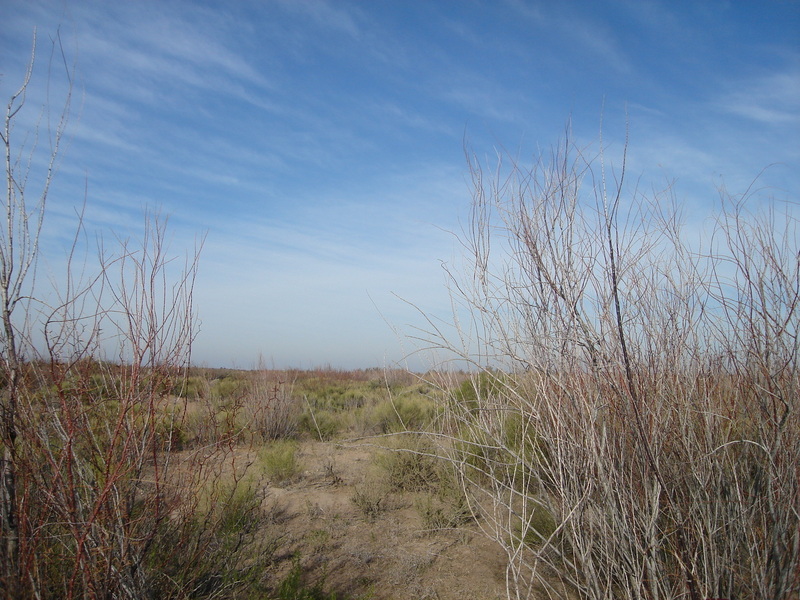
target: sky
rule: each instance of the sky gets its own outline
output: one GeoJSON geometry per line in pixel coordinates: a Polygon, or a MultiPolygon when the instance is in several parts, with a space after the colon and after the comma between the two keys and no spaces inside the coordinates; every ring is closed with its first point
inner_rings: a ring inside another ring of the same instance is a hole
{"type": "Polygon", "coordinates": [[[643,188],[661,189],[669,181],[689,219],[703,219],[714,206],[720,185],[741,193],[755,180],[765,194],[797,206],[800,183],[800,4],[797,0],[727,1],[611,0],[564,1],[278,0],[216,2],[153,0],[121,2],[0,0],[0,94],[4,106],[21,82],[37,30],[37,56],[25,115],[17,127],[34,131],[41,106],[62,107],[66,88],[65,65],[74,75],[70,122],[47,206],[41,269],[58,271],[83,204],[87,231],[109,236],[135,236],[147,209],[169,216],[169,251],[181,257],[203,240],[194,299],[199,321],[192,359],[198,365],[252,368],[261,360],[268,366],[306,368],[430,367],[437,359],[412,338],[428,320],[453,321],[444,268],[459,264],[461,249],[455,237],[468,219],[471,193],[465,147],[490,165],[499,152],[525,160],[559,142],[568,122],[578,143],[598,146],[601,127],[605,154],[618,161],[629,130],[628,168],[643,188]],[[53,39],[64,51],[48,62],[53,39]]]}

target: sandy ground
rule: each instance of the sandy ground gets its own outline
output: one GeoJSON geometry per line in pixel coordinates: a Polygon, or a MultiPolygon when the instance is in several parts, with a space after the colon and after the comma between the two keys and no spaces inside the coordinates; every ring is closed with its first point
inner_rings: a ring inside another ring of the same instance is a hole
{"type": "Polygon", "coordinates": [[[456,529],[425,530],[417,505],[420,497],[410,493],[386,493],[377,488],[373,459],[376,449],[367,445],[306,442],[299,449],[304,472],[293,481],[282,485],[265,484],[264,501],[274,516],[275,531],[282,536],[275,575],[278,580],[289,568],[294,554],[301,556],[301,564],[311,582],[324,578],[326,590],[375,600],[426,599],[449,600],[496,600],[506,597],[504,557],[500,549],[481,534],[475,522],[456,529]],[[375,514],[369,515],[352,500],[357,493],[381,499],[375,514]]]}

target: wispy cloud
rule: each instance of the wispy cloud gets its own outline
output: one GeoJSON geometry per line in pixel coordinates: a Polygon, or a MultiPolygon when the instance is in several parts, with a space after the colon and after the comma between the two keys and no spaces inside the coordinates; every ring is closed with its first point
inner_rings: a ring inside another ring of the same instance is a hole
{"type": "Polygon", "coordinates": [[[298,2],[291,0],[279,0],[285,10],[301,14],[309,18],[317,27],[341,32],[354,38],[360,37],[361,29],[356,20],[357,9],[353,5],[346,6],[326,0],[305,0],[298,2]]]}
{"type": "MultiPolygon", "coordinates": [[[[364,365],[403,354],[388,324],[420,323],[417,314],[395,296],[443,316],[449,309],[439,261],[459,265],[458,247],[449,231],[458,232],[471,200],[463,142],[491,165],[504,150],[523,163],[558,141],[569,118],[576,142],[596,153],[602,112],[606,158],[618,166],[628,121],[630,128],[628,168],[642,189],[659,189],[670,181],[689,218],[702,221],[716,197],[716,185],[747,186],[763,167],[777,162],[763,177],[764,185],[793,198],[799,185],[800,61],[789,23],[763,8],[756,22],[743,4],[677,4],[659,0],[557,3],[524,1],[449,3],[282,0],[214,4],[194,1],[117,3],[34,0],[4,4],[4,27],[0,34],[0,86],[5,95],[22,75],[35,24],[44,48],[60,23],[68,57],[78,65],[75,107],[84,106],[70,126],[71,143],[52,194],[47,232],[54,253],[68,244],[76,207],[87,201],[86,229],[133,235],[147,205],[172,213],[175,251],[207,232],[196,299],[204,323],[195,356],[208,363],[250,365],[261,352],[281,363],[364,365]]],[[[48,90],[45,55],[29,95],[32,110],[19,121],[20,132],[34,129],[48,90]]],[[[51,100],[66,89],[60,71],[49,87],[51,100]]]]}
{"type": "MultiPolygon", "coordinates": [[[[788,70],[752,78],[736,82],[735,89],[727,92],[718,101],[718,105],[721,110],[755,121],[772,126],[800,125],[800,69],[793,68],[788,70]]],[[[796,62],[800,65],[800,56],[796,62]]]]}
{"type": "Polygon", "coordinates": [[[541,3],[532,5],[515,0],[508,3],[521,18],[535,25],[539,33],[546,35],[548,39],[553,40],[551,55],[565,64],[574,60],[575,55],[582,55],[586,61],[596,65],[601,64],[606,68],[623,75],[631,74],[633,70],[629,57],[623,49],[619,40],[619,31],[614,29],[609,22],[593,17],[589,11],[570,5],[541,3]],[[552,38],[561,38],[560,43],[552,38]]]}

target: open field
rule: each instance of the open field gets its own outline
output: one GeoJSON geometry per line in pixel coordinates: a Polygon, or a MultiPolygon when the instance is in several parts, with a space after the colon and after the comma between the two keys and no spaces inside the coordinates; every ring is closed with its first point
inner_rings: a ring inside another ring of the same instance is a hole
{"type": "MultiPolygon", "coordinates": [[[[272,560],[263,575],[265,588],[274,590],[299,566],[304,586],[321,589],[340,598],[434,598],[505,598],[505,567],[501,549],[481,534],[477,521],[465,505],[451,472],[436,459],[411,453],[423,446],[422,436],[405,431],[432,431],[442,391],[418,381],[415,375],[377,370],[349,372],[327,370],[284,372],[199,372],[188,380],[198,394],[188,402],[189,412],[203,410],[219,390],[228,390],[228,401],[240,402],[242,446],[237,449],[239,463],[248,464],[248,472],[268,519],[263,535],[276,540],[272,560]],[[253,392],[271,390],[273,404],[255,406],[253,392]],[[276,421],[283,425],[283,431],[276,430],[276,421]]],[[[222,396],[214,401],[219,407],[230,406],[222,396]]]]}
{"type": "MultiPolygon", "coordinates": [[[[548,417],[542,400],[543,378],[528,373],[514,376],[498,372],[415,375],[399,371],[302,371],[190,369],[159,388],[148,445],[158,450],[134,465],[123,447],[135,438],[99,440],[107,423],[129,419],[113,391],[125,389],[126,369],[99,363],[81,363],[66,371],[50,371],[58,379],[34,393],[39,408],[47,407],[46,397],[63,387],[82,408],[74,417],[91,431],[76,429],[71,442],[83,449],[72,457],[75,469],[95,472],[70,484],[57,475],[55,458],[66,454],[57,437],[50,439],[51,471],[22,472],[25,491],[52,485],[40,504],[32,494],[28,501],[39,532],[28,557],[42,597],[83,596],[86,590],[116,590],[126,578],[114,570],[138,559],[140,589],[157,598],[376,599],[500,599],[516,595],[514,568],[522,564],[540,569],[524,595],[533,598],[580,598],[580,586],[563,575],[576,567],[576,553],[590,551],[597,561],[601,548],[580,548],[566,529],[575,525],[556,503],[576,485],[581,491],[605,481],[623,482],[623,473],[605,474],[595,481],[598,466],[575,470],[569,482],[557,483],[551,452],[563,451],[547,432],[533,430],[533,420],[548,417]],[[135,503],[123,517],[104,512],[115,504],[102,494],[109,486],[135,503]],[[89,527],[71,530],[49,515],[58,510],[47,502],[59,502],[89,527]],[[127,549],[114,548],[114,526],[124,527],[133,541],[127,549]],[[117,453],[116,475],[102,473],[102,462],[117,453]],[[63,496],[71,487],[75,500],[71,506],[63,496]],[[81,540],[91,540],[91,549],[81,550],[81,540]]],[[[740,484],[739,494],[760,493],[753,485],[777,488],[777,482],[760,481],[760,460],[738,443],[731,450],[750,467],[720,462],[729,471],[718,476],[756,478],[740,484]]],[[[755,435],[751,423],[724,421],[722,427],[706,420],[704,436],[728,436],[734,440],[755,435]]],[[[735,386],[717,377],[713,397],[735,402],[735,386]]],[[[597,513],[586,521],[598,529],[591,535],[606,535],[604,517],[597,513]]],[[[738,585],[747,585],[755,575],[735,574],[738,585]]],[[[630,461],[624,448],[616,447],[617,461],[630,461]]],[[[622,504],[625,491],[605,496],[622,504]]],[[[606,429],[617,427],[610,412],[606,429]]],[[[556,436],[568,435],[552,422],[556,436]]],[[[562,398],[550,411],[564,410],[562,398]]],[[[546,397],[558,399],[559,391],[552,389],[546,397]]],[[[694,497],[680,500],[691,508],[694,497]]],[[[127,422],[135,428],[140,415],[127,422]]],[[[586,427],[587,450],[592,441],[586,427]]]]}
{"type": "Polygon", "coordinates": [[[26,490],[55,481],[51,501],[60,502],[88,524],[84,536],[47,517],[47,500],[42,505],[37,529],[50,534],[32,538],[28,556],[43,597],[81,596],[88,589],[112,591],[121,585],[113,563],[140,561],[140,587],[157,598],[376,598],[505,598],[505,566],[501,549],[480,533],[480,517],[467,507],[451,468],[431,455],[435,450],[426,436],[438,419],[443,392],[407,373],[380,371],[248,371],[193,369],[171,381],[171,389],[160,388],[153,416],[153,437],[145,441],[158,449],[135,466],[124,455],[132,437],[98,441],[104,427],[129,412],[113,393],[125,389],[126,369],[99,363],[81,363],[66,371],[54,371],[57,380],[41,387],[36,397],[81,389],[80,411],[71,416],[94,431],[75,432],[73,442],[85,448],[71,457],[78,471],[118,453],[117,475],[105,474],[110,486],[142,505],[119,521],[119,516],[104,513],[110,502],[97,491],[97,474],[69,484],[54,471],[68,450],[51,440],[52,472],[22,473],[26,490]],[[114,549],[114,523],[141,532],[141,547],[114,549]],[[93,549],[81,558],[80,539],[91,538],[93,549]],[[62,498],[71,488],[79,498],[72,507],[62,498]]]}

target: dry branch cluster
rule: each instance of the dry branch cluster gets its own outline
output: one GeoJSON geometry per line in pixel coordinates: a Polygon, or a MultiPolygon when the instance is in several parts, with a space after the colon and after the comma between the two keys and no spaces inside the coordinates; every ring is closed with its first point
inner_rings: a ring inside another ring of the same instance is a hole
{"type": "MultiPolygon", "coordinates": [[[[25,131],[34,60],[32,55],[25,79],[7,103],[1,135],[5,172],[4,221],[0,231],[0,495],[0,596],[8,598],[94,598],[221,597],[232,594],[270,554],[255,542],[253,533],[261,517],[260,500],[245,482],[234,451],[241,432],[226,422],[205,421],[205,443],[180,453],[189,418],[184,390],[196,325],[192,302],[198,250],[181,265],[167,253],[165,221],[149,216],[140,241],[120,240],[115,252],[99,245],[94,276],[87,261],[78,260],[78,233],[58,288],[48,295],[35,277],[46,204],[70,112],[72,72],[66,73],[69,84],[63,111],[53,119],[46,105],[34,132],[25,131]]],[[[50,62],[67,64],[56,38],[50,62]]],[[[229,421],[235,421],[241,402],[228,411],[229,421]]]]}
{"type": "Polygon", "coordinates": [[[660,599],[755,598],[789,599],[800,593],[800,260],[796,206],[780,211],[776,201],[760,207],[757,195],[735,197],[723,192],[718,216],[704,226],[702,239],[691,239],[682,231],[678,211],[669,191],[650,199],[625,187],[624,168],[612,185],[605,165],[566,142],[528,170],[516,164],[489,177],[475,160],[470,161],[475,193],[470,227],[461,238],[470,260],[466,273],[451,272],[458,342],[429,337],[479,368],[480,375],[451,395],[446,408],[447,455],[459,468],[466,493],[483,513],[483,529],[507,551],[509,596],[660,599]]]}

